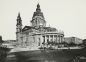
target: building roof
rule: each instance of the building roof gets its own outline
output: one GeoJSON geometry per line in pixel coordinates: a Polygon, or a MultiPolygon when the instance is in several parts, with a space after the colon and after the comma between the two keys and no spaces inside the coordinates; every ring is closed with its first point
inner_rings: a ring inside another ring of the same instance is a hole
{"type": "Polygon", "coordinates": [[[28,30],[35,27],[30,26],[25,26],[22,30],[22,32],[28,30]]]}
{"type": "Polygon", "coordinates": [[[51,27],[44,27],[45,30],[50,31],[56,31],[58,29],[51,27]]]}
{"type": "MultiPolygon", "coordinates": [[[[30,26],[25,26],[22,30],[22,32],[32,29],[40,30],[39,29],[41,28],[37,28],[30,26]]],[[[57,29],[56,28],[48,27],[41,27],[46,31],[50,31],[48,32],[53,31],[57,31],[57,29]]]]}

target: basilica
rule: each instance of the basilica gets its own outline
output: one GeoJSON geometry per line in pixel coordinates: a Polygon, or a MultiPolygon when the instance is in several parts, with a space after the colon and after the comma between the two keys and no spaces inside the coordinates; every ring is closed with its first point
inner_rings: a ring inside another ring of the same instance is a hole
{"type": "Polygon", "coordinates": [[[44,17],[43,12],[41,12],[40,5],[38,4],[37,3],[37,7],[35,12],[33,14],[31,22],[30,20],[31,25],[30,26],[26,26],[22,27],[22,20],[20,14],[20,12],[17,17],[16,32],[16,40],[18,45],[30,47],[32,48],[33,47],[40,47],[44,46],[49,47],[47,46],[58,44],[64,42],[64,34],[61,30],[61,32],[56,29],[56,28],[48,26],[46,26],[46,21],[44,17]]]}

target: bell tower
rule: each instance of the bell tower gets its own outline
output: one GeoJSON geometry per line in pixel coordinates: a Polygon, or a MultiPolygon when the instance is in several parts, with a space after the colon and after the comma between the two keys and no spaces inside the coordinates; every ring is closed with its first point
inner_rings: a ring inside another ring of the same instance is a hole
{"type": "Polygon", "coordinates": [[[21,17],[19,12],[17,18],[16,30],[17,33],[22,32],[22,22],[21,17]]]}
{"type": "Polygon", "coordinates": [[[16,31],[16,41],[18,42],[22,39],[20,38],[22,35],[22,22],[21,17],[19,12],[17,18],[16,31]]]}
{"type": "Polygon", "coordinates": [[[45,27],[46,26],[46,22],[43,14],[41,11],[39,3],[38,2],[36,10],[33,15],[31,22],[32,26],[34,27],[38,27],[39,29],[40,26],[45,27]]]}

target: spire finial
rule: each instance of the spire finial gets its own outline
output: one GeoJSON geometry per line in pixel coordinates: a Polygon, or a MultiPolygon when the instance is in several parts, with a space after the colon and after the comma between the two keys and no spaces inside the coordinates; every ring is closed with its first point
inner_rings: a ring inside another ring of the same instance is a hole
{"type": "Polygon", "coordinates": [[[37,5],[36,11],[39,11],[37,12],[41,11],[39,3],[37,5]]]}
{"type": "Polygon", "coordinates": [[[20,12],[18,12],[18,14],[17,19],[21,19],[20,12]]]}
{"type": "Polygon", "coordinates": [[[17,25],[22,25],[22,20],[21,19],[20,12],[18,12],[17,21],[17,25]]]}
{"type": "Polygon", "coordinates": [[[20,12],[18,12],[18,17],[20,17],[20,12]]]}
{"type": "Polygon", "coordinates": [[[39,2],[37,5],[37,8],[40,8],[39,2]]]}

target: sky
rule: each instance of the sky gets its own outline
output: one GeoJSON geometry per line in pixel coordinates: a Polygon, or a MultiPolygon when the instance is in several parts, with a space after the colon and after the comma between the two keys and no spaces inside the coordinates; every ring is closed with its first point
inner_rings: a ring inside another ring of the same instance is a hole
{"type": "Polygon", "coordinates": [[[83,39],[85,39],[86,37],[86,0],[38,0],[40,1],[36,0],[0,0],[0,35],[2,36],[3,40],[15,40],[16,38],[16,25],[17,21],[16,21],[18,14],[19,11],[22,19],[23,28],[26,25],[28,25],[29,27],[30,23],[30,22],[32,18],[33,13],[36,9],[37,4],[39,3],[40,5],[41,11],[43,12],[45,19],[47,22],[47,26],[49,26],[57,28],[59,30],[65,31],[64,32],[65,37],[70,37],[72,36],[77,37],[83,39]]]}

